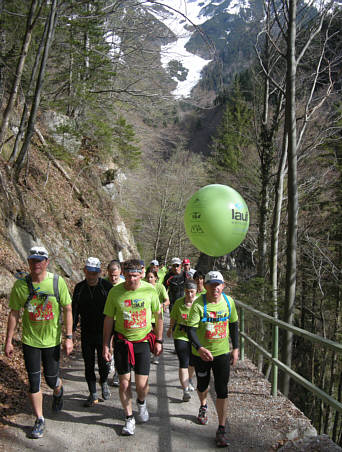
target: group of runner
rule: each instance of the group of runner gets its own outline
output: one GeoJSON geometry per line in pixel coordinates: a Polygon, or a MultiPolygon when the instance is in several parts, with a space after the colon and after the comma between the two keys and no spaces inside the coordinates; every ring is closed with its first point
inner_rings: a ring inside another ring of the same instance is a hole
{"type": "Polygon", "coordinates": [[[23,308],[22,338],[24,358],[29,381],[29,396],[36,418],[30,437],[41,438],[44,432],[45,422],[43,411],[40,370],[42,361],[45,380],[53,390],[53,410],[57,412],[63,408],[63,385],[59,375],[59,365],[61,334],[61,317],[63,311],[65,334],[64,346],[67,356],[72,352],[74,335],[80,320],[81,328],[81,345],[85,368],[85,378],[90,392],[84,406],[91,407],[98,403],[99,398],[96,386],[95,357],[96,351],[102,396],[106,400],[110,398],[108,379],[111,370],[115,365],[114,385],[118,385],[121,404],[125,414],[125,421],[122,431],[122,435],[133,435],[135,431],[135,421],[130,373],[134,370],[138,412],[136,417],[139,422],[148,422],[149,414],[146,400],[149,389],[148,380],[151,361],[156,364],[163,350],[163,325],[165,312],[170,311],[170,324],[167,330],[167,337],[173,337],[175,349],[179,362],[179,379],[183,391],[182,400],[188,402],[195,387],[193,378],[196,373],[197,389],[200,405],[197,419],[200,424],[208,424],[207,397],[211,370],[213,371],[218,422],[215,440],[218,447],[228,446],[225,428],[227,412],[229,369],[238,360],[238,318],[234,300],[223,293],[224,279],[219,271],[210,271],[206,274],[193,270],[188,259],[173,258],[169,269],[159,265],[158,260],[153,260],[146,271],[143,260],[131,259],[121,263],[115,259],[107,265],[107,277],[101,278],[101,261],[95,257],[88,257],[83,269],[86,278],[75,286],[72,301],[64,279],[47,271],[49,260],[48,251],[43,247],[35,246],[28,253],[29,274],[16,281],[11,292],[9,304],[10,309],[5,347],[5,355],[12,358],[14,350],[12,341],[20,313],[23,308]],[[233,350],[229,353],[229,336],[233,350]]]}

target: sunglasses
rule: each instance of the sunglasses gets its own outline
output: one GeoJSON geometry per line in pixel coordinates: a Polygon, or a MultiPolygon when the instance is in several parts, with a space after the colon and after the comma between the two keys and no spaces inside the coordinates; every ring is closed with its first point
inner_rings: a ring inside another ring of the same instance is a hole
{"type": "Polygon", "coordinates": [[[180,267],[180,264],[173,264],[173,267],[180,267]]]}
{"type": "Polygon", "coordinates": [[[31,254],[35,255],[46,256],[46,253],[42,251],[39,251],[31,250],[31,254]]]}

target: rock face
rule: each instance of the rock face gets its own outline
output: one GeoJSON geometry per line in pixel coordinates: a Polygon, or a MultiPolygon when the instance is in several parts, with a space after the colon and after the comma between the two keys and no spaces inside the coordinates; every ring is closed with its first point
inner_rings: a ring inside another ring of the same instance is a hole
{"type": "Polygon", "coordinates": [[[71,131],[76,128],[72,120],[68,116],[57,113],[51,110],[49,110],[42,113],[41,117],[41,121],[48,130],[50,136],[54,139],[56,143],[60,145],[68,151],[71,155],[77,155],[81,145],[81,140],[76,137],[71,131]]]}
{"type": "MultiPolygon", "coordinates": [[[[29,249],[34,245],[43,245],[48,250],[50,259],[49,270],[65,278],[72,292],[75,283],[84,278],[83,267],[88,256],[98,257],[102,263],[103,274],[105,275],[108,262],[113,259],[125,260],[133,257],[140,258],[132,235],[119,211],[118,200],[113,201],[112,196],[107,194],[100,180],[105,169],[96,164],[90,165],[77,158],[71,160],[72,164],[63,161],[57,162],[32,146],[28,170],[22,172],[18,183],[14,183],[9,166],[0,158],[0,295],[7,297],[13,285],[16,272],[28,270],[27,257],[29,249]]],[[[116,186],[124,181],[123,174],[116,170],[116,186]]]]}
{"type": "Polygon", "coordinates": [[[7,270],[3,268],[0,268],[0,297],[6,296],[9,294],[14,282],[15,282],[15,277],[7,270]]]}

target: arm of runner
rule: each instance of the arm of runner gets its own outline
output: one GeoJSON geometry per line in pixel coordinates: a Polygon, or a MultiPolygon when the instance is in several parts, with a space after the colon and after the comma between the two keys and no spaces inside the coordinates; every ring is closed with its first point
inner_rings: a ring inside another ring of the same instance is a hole
{"type": "Polygon", "coordinates": [[[201,344],[199,340],[196,332],[197,328],[195,327],[188,327],[188,337],[190,341],[194,347],[198,352],[200,356],[203,361],[213,361],[213,356],[209,350],[201,346],[201,344]]]}
{"type": "Polygon", "coordinates": [[[111,345],[111,340],[114,322],[114,318],[106,315],[104,320],[103,335],[103,350],[102,354],[104,359],[109,362],[110,360],[111,362],[112,356],[110,351],[111,345]]]}
{"type": "Polygon", "coordinates": [[[71,338],[66,338],[64,344],[64,348],[67,356],[70,355],[73,349],[72,328],[73,321],[72,312],[72,308],[71,304],[68,304],[63,307],[64,320],[65,330],[65,335],[67,336],[71,336],[71,338]]]}
{"type": "Polygon", "coordinates": [[[155,313],[155,318],[157,322],[156,329],[156,340],[154,348],[154,353],[157,357],[158,356],[162,353],[163,348],[162,343],[156,341],[162,341],[163,335],[163,320],[162,313],[163,312],[159,311],[155,313]]]}
{"type": "Polygon", "coordinates": [[[238,321],[230,323],[229,324],[229,333],[232,343],[233,350],[231,352],[230,357],[230,361],[232,366],[235,366],[239,358],[239,348],[238,350],[239,342],[239,334],[238,321]]]}
{"type": "Polygon", "coordinates": [[[5,354],[8,358],[12,358],[13,357],[14,349],[12,342],[13,337],[17,323],[18,323],[20,311],[12,309],[9,314],[8,318],[7,329],[5,348],[5,354]]]}
{"type": "Polygon", "coordinates": [[[72,302],[72,309],[73,321],[73,325],[72,329],[74,333],[76,331],[79,320],[79,308],[78,304],[79,296],[79,288],[80,287],[76,286],[73,293],[72,302]]]}
{"type": "Polygon", "coordinates": [[[170,325],[167,331],[167,336],[170,337],[172,336],[172,332],[175,324],[175,320],[174,319],[170,319],[170,325]]]}

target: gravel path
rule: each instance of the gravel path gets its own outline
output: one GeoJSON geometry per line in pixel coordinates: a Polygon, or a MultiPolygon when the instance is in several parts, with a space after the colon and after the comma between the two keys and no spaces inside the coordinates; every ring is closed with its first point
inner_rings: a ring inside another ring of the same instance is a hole
{"type": "MultiPolygon", "coordinates": [[[[186,403],[181,401],[182,393],[178,379],[178,361],[173,351],[173,344],[167,339],[159,365],[151,364],[150,383],[150,393],[148,399],[150,418],[149,423],[137,425],[135,435],[131,437],[121,437],[120,433],[123,423],[123,415],[118,394],[118,388],[111,387],[112,397],[107,401],[102,401],[93,408],[84,408],[83,404],[88,394],[84,376],[83,360],[78,352],[73,356],[62,370],[65,392],[64,411],[55,415],[51,410],[51,396],[48,392],[44,399],[44,412],[46,420],[46,431],[44,438],[36,440],[29,439],[27,435],[33,425],[34,417],[26,414],[19,415],[15,422],[0,431],[0,450],[5,452],[38,450],[43,452],[80,451],[127,451],[136,452],[159,451],[181,452],[186,450],[209,451],[215,448],[214,438],[217,425],[214,402],[214,394],[212,389],[208,404],[209,414],[209,424],[205,426],[197,424],[196,419],[199,406],[197,394],[193,393],[192,399],[186,403]]],[[[288,400],[282,396],[275,398],[270,397],[270,386],[249,360],[240,362],[232,372],[229,388],[228,430],[230,439],[229,451],[240,452],[254,451],[261,452],[275,450],[283,443],[314,432],[308,419],[288,400]]]]}

